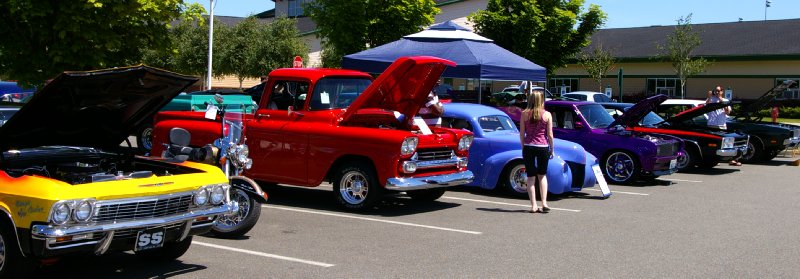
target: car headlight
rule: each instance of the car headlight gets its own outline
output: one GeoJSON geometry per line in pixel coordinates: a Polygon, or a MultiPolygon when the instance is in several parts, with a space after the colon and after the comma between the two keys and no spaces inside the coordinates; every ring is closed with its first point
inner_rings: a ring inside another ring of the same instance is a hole
{"type": "Polygon", "coordinates": [[[201,206],[206,204],[208,202],[209,198],[209,193],[206,187],[202,187],[196,191],[194,197],[194,201],[195,205],[201,206]]]}
{"type": "Polygon", "coordinates": [[[56,224],[60,225],[66,223],[70,219],[71,215],[71,211],[70,202],[64,201],[66,202],[59,202],[54,204],[51,215],[51,221],[56,224]]]}
{"type": "Polygon", "coordinates": [[[213,185],[215,186],[211,186],[209,191],[210,193],[210,200],[211,204],[217,205],[222,203],[224,200],[225,196],[225,192],[224,188],[220,185],[213,185]]]}
{"type": "Polygon", "coordinates": [[[458,150],[460,151],[464,151],[469,149],[471,145],[473,140],[473,136],[471,135],[466,135],[459,140],[458,146],[458,150]]]}
{"type": "Polygon", "coordinates": [[[83,200],[79,202],[75,207],[74,212],[74,216],[75,221],[82,222],[86,222],[91,219],[94,212],[95,206],[93,200],[83,200]]]}
{"type": "Polygon", "coordinates": [[[728,149],[733,148],[734,144],[734,138],[732,137],[723,137],[722,140],[721,148],[724,149],[728,149]]]}
{"type": "Polygon", "coordinates": [[[419,139],[416,137],[407,137],[409,138],[405,138],[401,146],[401,154],[405,156],[415,153],[417,148],[419,139]]]}

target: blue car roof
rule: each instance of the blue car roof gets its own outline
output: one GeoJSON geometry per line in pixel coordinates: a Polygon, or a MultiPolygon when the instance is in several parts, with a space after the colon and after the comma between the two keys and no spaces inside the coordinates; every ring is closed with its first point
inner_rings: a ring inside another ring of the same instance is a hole
{"type": "Polygon", "coordinates": [[[479,115],[506,115],[506,113],[498,109],[484,105],[467,103],[447,103],[443,105],[445,109],[444,114],[446,116],[455,116],[465,118],[472,118],[479,115]]]}

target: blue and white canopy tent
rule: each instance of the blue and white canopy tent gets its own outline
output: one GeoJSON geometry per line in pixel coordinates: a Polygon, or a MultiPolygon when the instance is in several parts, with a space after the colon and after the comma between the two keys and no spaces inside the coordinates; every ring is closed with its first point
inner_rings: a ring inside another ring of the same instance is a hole
{"type": "MultiPolygon", "coordinates": [[[[489,39],[473,33],[468,29],[458,25],[451,21],[447,21],[430,27],[418,33],[408,35],[399,40],[360,52],[344,56],[342,64],[343,68],[359,70],[372,73],[381,73],[397,58],[405,56],[417,56],[421,55],[438,57],[454,61],[458,66],[448,68],[441,76],[455,78],[470,78],[500,80],[519,80],[546,81],[546,69],[495,44],[489,39]]],[[[478,95],[479,104],[481,94],[479,90],[478,95]]]]}

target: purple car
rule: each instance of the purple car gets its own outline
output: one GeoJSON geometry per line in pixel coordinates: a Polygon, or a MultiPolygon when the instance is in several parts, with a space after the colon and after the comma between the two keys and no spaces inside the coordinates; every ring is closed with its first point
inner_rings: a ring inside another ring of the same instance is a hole
{"type": "Polygon", "coordinates": [[[677,158],[683,149],[683,141],[676,137],[662,134],[642,133],[629,131],[625,128],[639,122],[647,113],[651,111],[662,101],[656,96],[642,101],[633,106],[622,116],[616,119],[611,116],[602,105],[591,102],[557,101],[549,101],[545,103],[546,110],[553,114],[553,125],[554,137],[579,143],[589,152],[600,159],[600,167],[607,180],[613,183],[624,184],[630,183],[640,178],[645,179],[652,179],[659,176],[671,174],[677,171],[677,158]]]}

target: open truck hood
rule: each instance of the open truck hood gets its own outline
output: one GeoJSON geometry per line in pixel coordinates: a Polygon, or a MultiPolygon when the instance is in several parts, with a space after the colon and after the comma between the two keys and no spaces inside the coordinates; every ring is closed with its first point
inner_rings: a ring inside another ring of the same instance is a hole
{"type": "Polygon", "coordinates": [[[457,66],[454,62],[440,58],[424,56],[400,57],[392,64],[368,87],[353,102],[342,115],[340,120],[341,124],[348,123],[359,110],[377,110],[397,111],[408,119],[413,118],[423,104],[427,102],[428,95],[447,66],[457,66]]]}
{"type": "Polygon", "coordinates": [[[145,66],[135,66],[85,72],[68,72],[62,73],[45,86],[9,120],[0,129],[0,146],[2,150],[27,148],[51,145],[61,145],[105,148],[117,146],[131,134],[133,130],[145,121],[152,118],[157,111],[179,93],[198,80],[194,77],[181,75],[145,66]]]}
{"type": "Polygon", "coordinates": [[[661,94],[662,95],[656,95],[640,101],[632,106],[616,119],[609,127],[616,125],[621,125],[629,127],[637,126],[640,121],[650,112],[652,111],[662,103],[669,98],[665,95],[661,94]]]}

